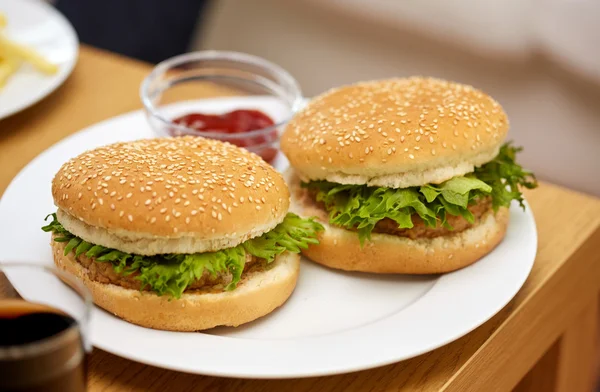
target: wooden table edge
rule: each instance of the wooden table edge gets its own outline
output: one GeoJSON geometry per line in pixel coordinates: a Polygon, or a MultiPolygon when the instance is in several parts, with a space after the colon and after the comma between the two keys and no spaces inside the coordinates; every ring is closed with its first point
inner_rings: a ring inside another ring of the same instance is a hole
{"type": "MultiPolygon", "coordinates": [[[[476,390],[480,384],[500,390],[513,390],[519,383],[570,326],[569,321],[577,319],[581,312],[589,312],[598,318],[598,278],[600,278],[600,257],[593,259],[586,256],[594,251],[600,241],[600,226],[597,225],[593,231],[558,269],[536,287],[533,293],[520,303],[465,363],[441,388],[443,392],[476,390]],[[535,320],[527,327],[543,331],[542,339],[533,345],[525,332],[515,329],[523,326],[522,319],[535,320]],[[568,289],[572,292],[586,291],[585,296],[589,300],[578,303],[573,306],[561,306],[574,296],[559,296],[556,292],[561,294],[568,289]],[[563,311],[562,323],[544,324],[552,313],[563,311]],[[501,350],[516,353],[509,358],[498,355],[501,350]],[[564,280],[565,275],[574,275],[579,279],[564,280]],[[540,309],[544,310],[535,315],[529,314],[540,309]],[[539,301],[546,301],[545,305],[540,307],[539,301]],[[569,287],[564,286],[565,282],[571,283],[569,287]],[[492,385],[488,385],[490,380],[494,380],[492,385]],[[475,384],[472,380],[479,380],[475,384]],[[553,295],[552,290],[557,290],[553,295]],[[557,284],[563,286],[557,288],[557,284]]],[[[527,390],[536,391],[535,386],[530,386],[527,390]]],[[[566,378],[571,375],[561,375],[566,378]]],[[[557,356],[556,361],[561,360],[557,356]]]]}

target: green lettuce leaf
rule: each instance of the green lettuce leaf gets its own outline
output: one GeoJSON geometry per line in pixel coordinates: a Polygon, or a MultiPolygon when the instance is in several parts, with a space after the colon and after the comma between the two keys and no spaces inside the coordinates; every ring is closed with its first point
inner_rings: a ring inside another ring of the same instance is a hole
{"type": "Polygon", "coordinates": [[[50,214],[46,218],[52,217],[52,221],[41,230],[54,233],[56,242],[67,242],[64,252],[65,256],[74,251],[77,258],[83,254],[97,262],[110,262],[116,273],[126,276],[137,272],[136,279],[141,282],[142,288],[148,287],[159,295],[169,295],[178,299],[186,288],[206,272],[214,276],[220,273],[229,273],[233,278],[225,289],[234,290],[242,277],[247,253],[272,263],[276,256],[286,251],[297,253],[311,244],[317,244],[316,234],[324,228],[312,219],[303,219],[289,212],[282,222],[272,230],[258,237],[249,240],[235,247],[213,252],[190,254],[167,254],[152,256],[136,255],[89,243],[67,231],[57,219],[56,214],[50,214]]]}
{"type": "Polygon", "coordinates": [[[288,213],[283,222],[270,231],[258,237],[248,240],[242,244],[243,249],[251,255],[267,260],[269,262],[273,261],[275,257],[286,251],[298,253],[303,249],[308,248],[309,244],[318,244],[317,236],[317,232],[323,230],[323,226],[311,219],[303,219],[293,213],[288,213]]]}
{"type": "Polygon", "coordinates": [[[532,173],[525,170],[515,162],[515,155],[521,150],[508,143],[502,146],[497,157],[490,162],[476,169],[474,173],[453,178],[441,184],[428,184],[423,186],[398,189],[360,185],[339,184],[325,181],[313,181],[302,184],[314,193],[317,201],[323,203],[329,214],[329,222],[334,225],[348,229],[356,230],[362,245],[368,239],[376,224],[383,219],[391,219],[397,223],[399,228],[413,228],[412,218],[416,213],[428,227],[435,227],[439,224],[452,230],[447,221],[447,215],[460,216],[472,223],[475,219],[467,207],[481,198],[491,197],[494,210],[509,206],[512,200],[517,200],[523,206],[523,198],[518,186],[533,188],[538,185],[532,173]]]}
{"type": "Polygon", "coordinates": [[[522,168],[516,161],[516,154],[522,150],[522,147],[514,147],[511,143],[507,143],[502,146],[498,155],[490,162],[476,169],[474,175],[481,180],[493,188],[491,194],[494,211],[501,207],[508,207],[512,200],[516,200],[524,210],[525,207],[523,196],[518,187],[530,189],[536,188],[538,184],[534,174],[522,168]]]}

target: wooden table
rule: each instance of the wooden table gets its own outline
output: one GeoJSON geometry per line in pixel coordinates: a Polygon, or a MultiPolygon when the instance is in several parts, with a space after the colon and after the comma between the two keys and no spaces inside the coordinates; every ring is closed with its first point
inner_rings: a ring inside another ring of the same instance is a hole
{"type": "MultiPolygon", "coordinates": [[[[519,391],[587,391],[591,389],[596,365],[600,277],[600,203],[597,199],[543,182],[538,189],[526,194],[537,221],[539,237],[538,255],[531,275],[518,295],[495,317],[468,335],[446,346],[416,358],[381,368],[339,376],[293,380],[251,380],[225,379],[184,374],[144,365],[120,358],[98,349],[94,350],[89,363],[89,391],[318,391],[508,391],[515,388],[519,391]]],[[[139,84],[150,69],[148,65],[82,46],[79,62],[73,74],[61,88],[41,103],[10,118],[0,121],[0,195],[22,167],[39,153],[64,137],[98,121],[141,107],[138,92],[139,84]]],[[[204,92],[208,96],[222,93],[207,86],[204,92]]]]}

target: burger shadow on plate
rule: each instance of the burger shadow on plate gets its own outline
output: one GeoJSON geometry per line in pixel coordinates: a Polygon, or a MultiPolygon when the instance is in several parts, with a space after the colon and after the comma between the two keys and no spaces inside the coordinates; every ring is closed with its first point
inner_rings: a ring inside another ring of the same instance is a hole
{"type": "Polygon", "coordinates": [[[303,258],[298,282],[295,290],[286,303],[268,315],[247,324],[237,327],[218,327],[202,332],[213,335],[251,339],[284,339],[319,336],[364,326],[395,314],[409,306],[427,293],[436,283],[440,275],[420,275],[380,274],[344,271],[326,267],[303,258]]]}

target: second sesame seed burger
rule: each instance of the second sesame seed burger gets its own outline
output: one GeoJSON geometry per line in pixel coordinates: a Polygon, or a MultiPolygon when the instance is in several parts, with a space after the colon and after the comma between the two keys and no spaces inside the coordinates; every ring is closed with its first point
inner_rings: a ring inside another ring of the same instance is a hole
{"type": "Polygon", "coordinates": [[[281,140],[281,146],[293,169],[289,177],[294,211],[306,216],[317,216],[327,229],[319,235],[320,244],[311,246],[304,253],[314,261],[335,268],[365,272],[425,274],[447,272],[469,265],[488,253],[503,239],[508,223],[508,208],[512,200],[524,203],[519,187],[536,187],[535,177],[516,163],[515,154],[520,150],[504,142],[509,127],[506,115],[498,103],[486,94],[469,86],[440,80],[414,78],[365,82],[334,89],[312,100],[289,124],[281,140]]]}
{"type": "Polygon", "coordinates": [[[44,230],[52,233],[52,245],[55,264],[82,279],[91,292],[95,303],[110,312],[130,322],[151,328],[181,331],[197,331],[221,325],[236,326],[266,315],[285,302],[295,287],[298,275],[300,250],[316,242],[316,232],[323,228],[317,223],[288,213],[289,192],[281,175],[256,155],[226,143],[194,137],[144,140],[101,147],[82,154],[64,164],[53,180],[52,192],[57,211],[44,230]]]}

